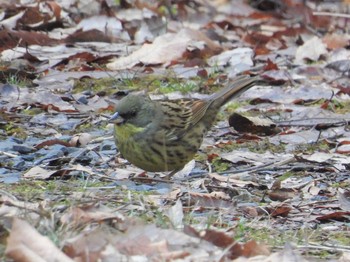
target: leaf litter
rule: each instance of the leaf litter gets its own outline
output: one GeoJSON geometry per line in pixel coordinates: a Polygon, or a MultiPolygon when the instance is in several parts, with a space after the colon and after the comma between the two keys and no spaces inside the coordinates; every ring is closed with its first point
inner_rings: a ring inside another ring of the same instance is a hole
{"type": "Polygon", "coordinates": [[[211,2],[191,1],[178,3],[137,1],[122,1],[116,4],[110,1],[70,2],[33,2],[2,5],[0,106],[0,179],[2,243],[2,258],[20,261],[104,261],[129,260],[158,261],[163,260],[236,261],[308,261],[315,257],[345,261],[349,256],[349,214],[348,193],[350,160],[349,155],[349,117],[348,40],[344,17],[316,14],[331,7],[335,14],[345,14],[348,2],[329,3],[325,1],[284,1],[278,2],[265,1],[217,1],[211,2]],[[163,178],[164,174],[150,174],[132,166],[117,153],[108,119],[119,97],[125,93],[141,90],[156,98],[202,97],[217,90],[239,73],[262,74],[270,80],[270,85],[254,87],[223,109],[218,122],[209,133],[194,161],[170,181],[163,178]]]}

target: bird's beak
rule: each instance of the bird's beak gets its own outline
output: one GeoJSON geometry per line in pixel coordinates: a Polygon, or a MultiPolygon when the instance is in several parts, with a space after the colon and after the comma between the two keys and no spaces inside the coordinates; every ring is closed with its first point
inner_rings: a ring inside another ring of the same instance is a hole
{"type": "Polygon", "coordinates": [[[124,123],[124,119],[120,116],[118,112],[114,113],[109,119],[109,122],[112,123],[119,125],[123,123],[124,123]]]}

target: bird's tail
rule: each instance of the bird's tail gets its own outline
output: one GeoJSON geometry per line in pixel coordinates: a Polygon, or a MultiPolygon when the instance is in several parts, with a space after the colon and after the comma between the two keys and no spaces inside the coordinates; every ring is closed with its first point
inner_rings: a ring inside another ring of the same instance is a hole
{"type": "Polygon", "coordinates": [[[217,108],[219,108],[226,103],[232,99],[239,96],[241,94],[252,87],[253,86],[258,82],[262,81],[262,78],[259,76],[252,77],[246,76],[239,76],[234,79],[231,82],[228,86],[213,94],[208,100],[212,102],[211,103],[210,107],[217,108]]]}

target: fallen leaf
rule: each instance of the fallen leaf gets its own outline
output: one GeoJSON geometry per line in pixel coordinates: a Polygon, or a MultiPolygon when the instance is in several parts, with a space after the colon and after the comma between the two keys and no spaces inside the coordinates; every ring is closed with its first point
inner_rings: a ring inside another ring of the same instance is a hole
{"type": "Polygon", "coordinates": [[[5,252],[6,256],[18,262],[38,262],[51,261],[70,262],[74,261],[68,257],[60,250],[46,237],[40,234],[27,222],[18,218],[14,218],[10,234],[7,240],[7,246],[5,252]]]}
{"type": "Polygon", "coordinates": [[[268,119],[263,119],[259,117],[251,117],[243,116],[237,113],[233,113],[229,118],[229,125],[239,132],[248,132],[253,134],[264,135],[273,135],[278,133],[282,131],[278,128],[277,128],[275,123],[268,119]]]}
{"type": "Polygon", "coordinates": [[[203,33],[189,29],[183,29],[177,33],[168,33],[160,36],[156,38],[152,44],[145,44],[139,49],[134,52],[130,55],[125,57],[118,58],[113,62],[106,65],[112,70],[118,70],[122,69],[131,68],[137,64],[141,63],[145,65],[152,65],[163,64],[175,60],[180,59],[183,55],[190,44],[196,41],[204,42],[215,54],[221,48],[209,39],[203,33]]]}
{"type": "Polygon", "coordinates": [[[307,41],[301,46],[297,49],[295,56],[295,62],[299,64],[304,64],[306,60],[317,61],[318,61],[321,56],[321,55],[325,55],[328,53],[325,45],[320,38],[319,38],[315,36],[314,37],[307,41]]]}

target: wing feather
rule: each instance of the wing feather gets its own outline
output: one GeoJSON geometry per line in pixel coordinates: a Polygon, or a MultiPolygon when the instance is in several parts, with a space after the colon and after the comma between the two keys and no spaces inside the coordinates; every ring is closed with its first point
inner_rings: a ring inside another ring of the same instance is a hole
{"type": "Polygon", "coordinates": [[[200,121],[205,114],[209,104],[206,101],[194,99],[182,99],[178,100],[160,101],[164,114],[164,119],[162,123],[162,127],[168,127],[166,133],[166,137],[171,140],[175,140],[180,138],[192,128],[196,124],[200,121]]]}

